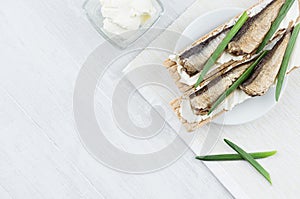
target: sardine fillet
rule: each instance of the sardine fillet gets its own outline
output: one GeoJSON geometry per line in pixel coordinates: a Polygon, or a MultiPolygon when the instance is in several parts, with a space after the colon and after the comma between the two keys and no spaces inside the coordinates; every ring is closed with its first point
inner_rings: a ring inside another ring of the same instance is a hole
{"type": "Polygon", "coordinates": [[[284,55],[286,49],[291,35],[291,31],[287,31],[271,50],[261,61],[256,67],[254,72],[240,87],[244,92],[251,96],[259,96],[264,95],[273,84],[280,69],[280,68],[284,55]]]}
{"type": "Polygon", "coordinates": [[[229,29],[225,29],[223,30],[217,34],[209,38],[187,50],[182,53],[179,57],[182,63],[181,63],[183,67],[187,70],[186,72],[191,75],[202,70],[205,64],[221,42],[225,37],[229,31],[229,29]]]}
{"type": "Polygon", "coordinates": [[[228,72],[218,77],[213,80],[208,84],[199,90],[192,94],[190,96],[191,107],[196,115],[204,115],[208,114],[209,110],[215,101],[237,80],[245,71],[250,65],[251,65],[252,61],[251,62],[247,62],[240,65],[232,69],[228,72]]]}
{"type": "Polygon", "coordinates": [[[280,9],[285,2],[284,0],[274,0],[269,4],[259,13],[248,20],[233,39],[228,45],[228,49],[229,53],[236,55],[241,55],[253,53],[259,46],[268,32],[271,26],[273,21],[275,20],[279,13],[280,9]]]}

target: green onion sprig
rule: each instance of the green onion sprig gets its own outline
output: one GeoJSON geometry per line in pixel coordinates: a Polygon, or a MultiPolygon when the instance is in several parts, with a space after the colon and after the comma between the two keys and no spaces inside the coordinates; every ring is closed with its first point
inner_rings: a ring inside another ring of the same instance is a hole
{"type": "Polygon", "coordinates": [[[300,29],[300,24],[297,24],[294,28],[292,35],[290,39],[286,50],[284,56],[279,73],[276,87],[276,91],[275,96],[277,102],[279,99],[282,88],[283,83],[286,73],[291,56],[297,39],[300,29]]]}
{"type": "Polygon", "coordinates": [[[195,88],[197,88],[200,84],[202,81],[204,77],[212,66],[213,66],[216,61],[224,51],[228,44],[237,33],[247,20],[249,17],[246,11],[240,17],[236,23],[218,46],[214,52],[208,60],[204,66],[204,67],[195,85],[195,88]]]}
{"type": "Polygon", "coordinates": [[[278,15],[272,24],[270,29],[263,40],[259,47],[258,46],[257,53],[258,53],[264,49],[264,48],[272,37],[277,30],[280,25],[280,24],[285,17],[288,12],[292,6],[295,0],[286,0],[286,1],[279,11],[278,15]]]}
{"type": "Polygon", "coordinates": [[[228,96],[249,77],[252,73],[252,72],[256,66],[261,60],[268,52],[269,51],[263,51],[261,54],[250,66],[233,84],[220,96],[212,106],[208,113],[209,116],[225,99],[228,96]]]}
{"type": "MultiPolygon", "coordinates": [[[[244,160],[244,159],[241,155],[237,154],[221,154],[217,155],[213,155],[201,156],[197,156],[196,159],[204,161],[227,161],[240,160],[244,160]]],[[[272,156],[278,152],[276,151],[269,151],[265,152],[261,152],[249,153],[250,156],[255,159],[259,159],[266,158],[272,156]]]]}
{"type": "Polygon", "coordinates": [[[247,161],[260,173],[268,180],[270,184],[272,184],[271,177],[270,179],[270,175],[255,159],[241,148],[235,144],[230,141],[226,139],[223,140],[234,150],[238,153],[247,161]]]}

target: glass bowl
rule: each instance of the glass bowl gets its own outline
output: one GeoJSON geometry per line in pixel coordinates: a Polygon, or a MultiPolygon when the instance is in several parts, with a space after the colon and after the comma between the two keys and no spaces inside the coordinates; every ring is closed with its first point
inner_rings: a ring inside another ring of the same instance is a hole
{"type": "Polygon", "coordinates": [[[124,34],[118,35],[113,34],[103,29],[103,23],[104,17],[102,16],[101,9],[101,5],[100,0],[88,0],[84,3],[83,8],[85,11],[87,17],[94,27],[98,33],[102,36],[113,45],[122,49],[124,49],[133,43],[149,30],[159,19],[163,13],[164,9],[162,3],[158,0],[152,0],[153,4],[154,8],[155,6],[156,11],[155,15],[149,20],[146,23],[139,27],[139,29],[134,31],[130,31],[124,34]]]}

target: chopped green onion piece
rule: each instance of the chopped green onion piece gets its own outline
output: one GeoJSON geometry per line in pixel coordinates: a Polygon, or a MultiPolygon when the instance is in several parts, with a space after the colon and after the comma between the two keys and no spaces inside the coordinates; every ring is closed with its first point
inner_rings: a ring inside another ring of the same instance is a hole
{"type": "Polygon", "coordinates": [[[231,40],[237,33],[249,17],[246,11],[240,17],[236,23],[218,46],[214,52],[208,60],[204,66],[202,71],[195,85],[195,88],[197,88],[202,81],[204,77],[206,74],[223,52],[231,40]]]}
{"type": "Polygon", "coordinates": [[[295,0],[286,0],[286,1],[279,11],[278,15],[272,24],[270,29],[266,35],[262,42],[258,48],[257,53],[264,49],[264,48],[272,37],[277,30],[280,25],[280,24],[285,17],[288,12],[292,6],[295,0]]]}
{"type": "Polygon", "coordinates": [[[212,106],[213,107],[209,110],[208,115],[210,115],[225,99],[228,96],[251,75],[252,72],[255,67],[268,52],[269,51],[263,51],[261,54],[250,66],[233,84],[222,94],[212,106]]]}
{"type": "Polygon", "coordinates": [[[247,161],[260,173],[272,184],[271,180],[270,175],[254,158],[238,146],[230,141],[226,139],[223,140],[233,149],[238,153],[247,161]]]}
{"type": "Polygon", "coordinates": [[[297,24],[294,28],[293,32],[284,55],[284,56],[279,73],[278,78],[276,89],[276,93],[275,98],[276,96],[276,101],[280,100],[279,99],[282,88],[283,83],[286,73],[287,69],[290,59],[292,53],[298,36],[300,28],[300,24],[297,24]]]}
{"type": "MultiPolygon", "coordinates": [[[[196,159],[204,161],[223,161],[240,160],[244,160],[244,159],[241,155],[237,154],[222,154],[218,155],[213,155],[201,156],[197,156],[196,159]]],[[[266,151],[268,152],[264,152],[248,153],[255,159],[259,159],[269,157],[275,154],[276,154],[277,151],[266,151]]]]}

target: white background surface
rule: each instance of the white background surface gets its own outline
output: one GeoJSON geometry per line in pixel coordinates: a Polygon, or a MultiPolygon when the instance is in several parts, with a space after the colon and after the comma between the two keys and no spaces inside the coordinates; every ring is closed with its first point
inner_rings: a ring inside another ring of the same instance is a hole
{"type": "MultiPolygon", "coordinates": [[[[90,156],[81,144],[76,132],[73,118],[72,101],[73,89],[78,72],[87,57],[103,40],[95,31],[83,14],[81,8],[83,0],[13,0],[7,1],[1,0],[0,5],[0,127],[0,198],[110,198],[228,198],[232,197],[207,169],[204,165],[194,159],[193,152],[188,152],[178,161],[173,165],[161,171],[145,175],[128,175],[111,170],[100,164],[90,156]]],[[[242,181],[246,184],[259,184],[272,196],[287,197],[292,198],[299,191],[300,161],[299,150],[300,132],[299,128],[300,112],[299,104],[300,94],[299,70],[291,75],[288,87],[281,102],[274,109],[261,119],[250,124],[225,128],[223,136],[239,143],[250,151],[269,149],[277,149],[280,153],[273,158],[263,161],[264,165],[268,168],[273,165],[271,175],[285,171],[287,176],[275,175],[273,188],[264,182],[256,172],[244,162],[234,163],[222,163],[227,173],[235,173],[234,179],[241,182],[243,175],[250,176],[251,180],[242,181]]],[[[176,18],[175,12],[187,3],[179,1],[163,1],[172,6],[168,13],[172,19],[176,18]]],[[[221,141],[216,147],[214,152],[231,152],[221,141]]],[[[214,4],[206,4],[202,11],[224,6],[214,0],[214,4]]],[[[177,25],[179,30],[183,30],[187,22],[177,25]]],[[[204,138],[200,137],[196,146],[200,146],[204,138]]],[[[252,3],[242,2],[243,6],[248,6],[252,3]]],[[[240,1],[234,0],[235,4],[240,1]]],[[[195,16],[191,15],[190,20],[195,16]]]]}
{"type": "MultiPolygon", "coordinates": [[[[96,32],[84,16],[81,8],[83,0],[0,0],[0,7],[0,109],[0,199],[13,198],[27,199],[42,198],[110,198],[227,198],[231,197],[201,162],[195,161],[193,152],[188,152],[178,161],[173,165],[161,171],[145,175],[128,175],[111,170],[100,164],[88,154],[80,142],[76,132],[73,118],[72,101],[73,89],[78,72],[87,57],[103,40],[96,32]]],[[[175,19],[177,10],[183,9],[186,4],[185,1],[168,1],[163,3],[172,5],[167,13],[171,19],[175,19]]]]}

